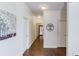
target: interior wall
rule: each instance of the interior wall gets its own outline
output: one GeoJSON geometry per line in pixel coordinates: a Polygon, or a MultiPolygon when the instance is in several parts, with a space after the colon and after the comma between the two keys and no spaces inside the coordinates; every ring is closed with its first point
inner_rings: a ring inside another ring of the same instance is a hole
{"type": "Polygon", "coordinates": [[[67,15],[68,29],[68,34],[67,47],[67,55],[70,56],[75,56],[75,55],[79,56],[79,3],[75,2],[71,2],[73,3],[68,3],[67,6],[67,15]]]}
{"type": "MultiPolygon", "coordinates": [[[[67,8],[66,7],[67,7],[67,4],[65,4],[61,10],[57,10],[56,12],[55,10],[52,10],[54,12],[55,11],[56,13],[55,13],[56,15],[53,15],[53,13],[52,12],[49,14],[49,13],[44,13],[44,25],[45,25],[44,27],[44,35],[45,35],[45,37],[46,37],[46,34],[48,34],[48,33],[46,33],[46,30],[45,30],[46,28],[45,27],[46,25],[45,24],[47,24],[48,22],[52,22],[53,24],[54,20],[57,20],[57,35],[56,36],[57,38],[56,38],[57,40],[56,41],[58,42],[56,44],[57,44],[57,47],[66,47],[67,42],[66,42],[67,40],[66,39],[67,39],[67,8]],[[60,17],[58,19],[55,19],[55,17],[57,18],[57,17],[60,17]],[[49,20],[49,19],[52,19],[52,20],[49,20]],[[57,15],[57,14],[59,14],[57,15]],[[58,13],[57,12],[58,12],[58,13]],[[54,19],[54,20],[53,20],[54,19]],[[47,20],[48,20],[48,21],[47,20]]],[[[51,38],[49,38],[49,36],[47,35],[48,37],[47,38],[44,38],[45,41],[44,42],[46,42],[46,40],[47,40],[47,42],[49,42],[49,40],[46,39],[50,39],[51,43],[54,43],[52,41],[55,41],[55,40],[52,40],[55,39],[55,38],[53,38],[52,34],[50,36],[52,36],[51,38]]],[[[47,43],[43,45],[46,45],[47,44],[49,46],[48,43],[47,43]]],[[[53,44],[52,45],[53,46],[53,44]]],[[[53,32],[52,33],[53,33],[53,32]]],[[[55,36],[54,36],[55,37],[55,36]]]]}
{"type": "Polygon", "coordinates": [[[51,10],[53,11],[48,10],[50,11],[44,11],[43,15],[44,13],[44,48],[57,48],[58,44],[58,34],[57,36],[58,32],[58,20],[60,20],[60,15],[61,17],[60,11],[56,10],[51,10]],[[54,31],[49,32],[49,31],[46,30],[46,27],[48,23],[52,23],[54,26],[54,31]]]}
{"type": "Polygon", "coordinates": [[[25,3],[19,3],[21,2],[17,3],[11,3],[13,2],[8,3],[10,2],[5,3],[1,2],[0,5],[0,9],[6,10],[7,11],[15,15],[16,15],[17,20],[16,21],[17,25],[16,26],[16,36],[11,38],[9,38],[5,40],[0,41],[0,55],[3,56],[18,56],[23,54],[25,50],[26,46],[25,47],[26,42],[24,41],[26,41],[23,30],[24,27],[22,26],[24,25],[23,21],[23,17],[26,16],[29,18],[30,16],[30,12],[25,3]],[[25,13],[26,10],[27,13],[25,13]]]}
{"type": "Polygon", "coordinates": [[[58,47],[66,47],[66,43],[67,35],[67,18],[66,14],[67,16],[67,11],[66,7],[63,7],[61,11],[61,16],[59,17],[61,17],[59,21],[58,22],[58,32],[59,30],[58,37],[58,43],[59,41],[58,47]]]}
{"type": "Polygon", "coordinates": [[[30,9],[25,2],[25,5],[22,7],[26,7],[22,9],[24,9],[23,24],[23,36],[24,40],[22,40],[23,44],[23,51],[25,51],[25,50],[30,48],[31,45],[33,40],[32,39],[32,33],[31,35],[32,31],[32,13],[30,9]]]}

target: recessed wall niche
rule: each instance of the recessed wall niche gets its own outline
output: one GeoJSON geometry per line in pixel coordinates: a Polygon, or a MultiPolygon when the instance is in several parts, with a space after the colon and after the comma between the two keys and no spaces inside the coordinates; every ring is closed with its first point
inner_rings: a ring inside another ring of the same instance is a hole
{"type": "Polygon", "coordinates": [[[16,36],[16,16],[13,14],[5,10],[0,9],[0,40],[2,40],[16,36]]]}

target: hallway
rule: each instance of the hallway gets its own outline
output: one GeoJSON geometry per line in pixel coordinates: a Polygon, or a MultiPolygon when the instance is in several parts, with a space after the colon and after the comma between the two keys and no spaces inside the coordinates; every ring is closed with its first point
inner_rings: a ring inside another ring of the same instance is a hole
{"type": "Polygon", "coordinates": [[[65,56],[66,54],[66,48],[43,48],[43,40],[41,36],[40,38],[36,39],[34,43],[32,45],[30,49],[24,52],[26,53],[22,54],[25,56],[65,56]]]}

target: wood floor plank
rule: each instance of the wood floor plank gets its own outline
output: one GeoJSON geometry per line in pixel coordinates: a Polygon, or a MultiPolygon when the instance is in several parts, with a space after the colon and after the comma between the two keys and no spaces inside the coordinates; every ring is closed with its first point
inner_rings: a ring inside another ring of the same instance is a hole
{"type": "Polygon", "coordinates": [[[23,55],[24,56],[66,56],[66,48],[65,47],[55,48],[43,48],[43,39],[42,38],[38,38],[38,40],[37,38],[33,44],[32,44],[31,48],[25,51],[23,55]]]}

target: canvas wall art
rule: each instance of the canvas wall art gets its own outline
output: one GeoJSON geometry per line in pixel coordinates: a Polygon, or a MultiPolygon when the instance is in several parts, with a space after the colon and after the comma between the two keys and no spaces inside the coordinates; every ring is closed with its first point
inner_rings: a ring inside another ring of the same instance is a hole
{"type": "Polygon", "coordinates": [[[2,40],[16,36],[16,16],[13,14],[5,10],[0,9],[0,40],[2,40]]]}

